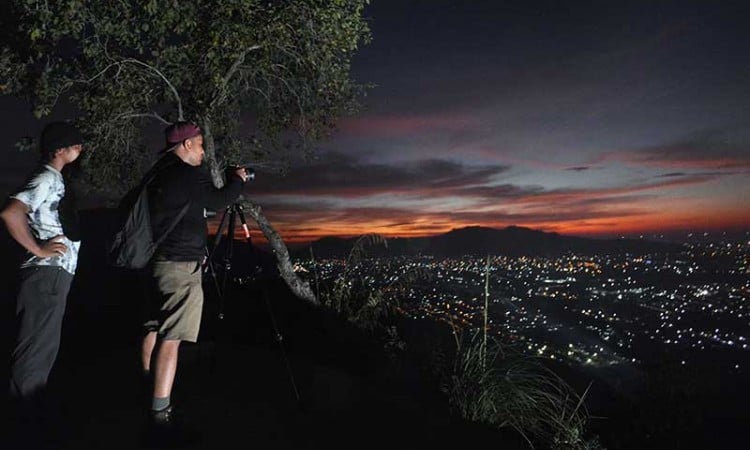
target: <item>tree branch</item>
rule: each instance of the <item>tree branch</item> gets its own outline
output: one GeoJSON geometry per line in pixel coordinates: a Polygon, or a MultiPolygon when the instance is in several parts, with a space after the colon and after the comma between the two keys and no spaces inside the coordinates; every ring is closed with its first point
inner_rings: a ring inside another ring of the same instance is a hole
{"type": "Polygon", "coordinates": [[[217,92],[209,107],[209,111],[215,106],[223,103],[227,95],[227,87],[232,78],[242,65],[248,53],[262,48],[262,45],[253,45],[244,50],[237,58],[224,76],[217,92]]]}
{"type": "MultiPolygon", "coordinates": [[[[178,113],[178,120],[180,121],[184,120],[183,108],[181,98],[176,88],[162,72],[155,67],[137,59],[133,58],[129,58],[113,62],[89,79],[75,80],[80,83],[89,84],[106,73],[110,68],[115,67],[122,68],[122,65],[127,63],[139,65],[153,72],[163,80],[171,91],[177,103],[178,113]]],[[[157,114],[156,118],[167,124],[171,124],[157,114]]]]}
{"type": "Polygon", "coordinates": [[[250,215],[256,222],[266,238],[267,238],[277,259],[277,266],[282,277],[286,282],[290,289],[299,297],[315,305],[320,305],[308,282],[301,280],[294,271],[287,248],[280,236],[271,225],[262,213],[260,206],[246,200],[245,203],[249,206],[248,210],[250,215]]]}
{"type": "Polygon", "coordinates": [[[86,80],[77,80],[78,83],[89,84],[94,81],[105,73],[111,68],[115,66],[119,66],[120,64],[119,62],[115,62],[110,64],[103,69],[98,73],[92,77],[86,80]]]}
{"type": "Polygon", "coordinates": [[[165,125],[171,125],[171,122],[168,121],[156,112],[151,113],[130,113],[122,114],[116,118],[119,119],[143,118],[150,118],[155,119],[159,121],[165,125]]]}
{"type": "Polygon", "coordinates": [[[165,82],[172,92],[174,96],[177,103],[178,111],[178,120],[180,121],[184,120],[182,102],[178,92],[174,86],[164,74],[156,68],[144,62],[134,58],[129,58],[121,61],[123,63],[131,63],[140,65],[152,71],[158,75],[165,82]]]}

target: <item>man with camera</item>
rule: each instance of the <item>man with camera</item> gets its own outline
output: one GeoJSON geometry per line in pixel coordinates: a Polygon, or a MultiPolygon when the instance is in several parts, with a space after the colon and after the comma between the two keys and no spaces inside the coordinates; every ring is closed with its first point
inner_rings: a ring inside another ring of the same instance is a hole
{"type": "Polygon", "coordinates": [[[203,301],[201,261],[205,252],[207,227],[205,210],[225,208],[237,199],[249,175],[245,168],[234,168],[228,172],[225,186],[219,189],[214,186],[207,171],[201,167],[204,154],[202,132],[197,125],[187,122],[178,122],[165,129],[166,143],[165,154],[154,167],[156,175],[147,187],[152,230],[155,236],[167,235],[155,252],[150,268],[151,297],[148,301],[145,331],[141,352],[143,372],[153,377],[153,394],[150,415],[151,424],[158,430],[169,432],[174,424],[170,395],[177,367],[179,345],[181,341],[196,342],[199,331],[203,301]],[[187,204],[187,210],[178,222],[173,223],[187,204]]]}

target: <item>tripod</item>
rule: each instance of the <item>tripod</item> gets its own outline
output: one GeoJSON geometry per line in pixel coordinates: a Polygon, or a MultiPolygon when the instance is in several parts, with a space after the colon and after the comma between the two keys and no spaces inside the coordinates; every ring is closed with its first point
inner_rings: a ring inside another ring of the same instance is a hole
{"type": "MultiPolygon", "coordinates": [[[[215,235],[212,250],[206,249],[206,255],[203,265],[203,273],[210,273],[216,289],[219,301],[217,318],[220,323],[225,319],[224,311],[226,298],[227,280],[230,277],[234,243],[236,220],[240,219],[246,240],[252,251],[252,243],[248,226],[240,203],[235,202],[227,207],[223,213],[215,235]],[[226,246],[223,257],[223,268],[221,284],[218,279],[212,260],[219,246],[225,226],[226,226],[226,246]]],[[[270,321],[273,328],[275,340],[278,342],[280,350],[293,390],[296,399],[299,405],[300,397],[283,342],[283,336],[279,330],[270,302],[267,288],[262,286],[262,294],[270,321]]],[[[261,271],[256,270],[256,274],[261,271]]]]}

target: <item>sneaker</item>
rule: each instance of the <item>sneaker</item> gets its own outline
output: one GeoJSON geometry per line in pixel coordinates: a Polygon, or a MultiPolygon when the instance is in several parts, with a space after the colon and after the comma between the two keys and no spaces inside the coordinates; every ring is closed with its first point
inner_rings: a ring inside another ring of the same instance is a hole
{"type": "Polygon", "coordinates": [[[184,448],[200,444],[201,440],[200,433],[184,424],[181,420],[177,420],[172,405],[162,410],[149,412],[147,428],[144,437],[144,443],[146,447],[169,448],[184,448]]]}
{"type": "Polygon", "coordinates": [[[173,408],[171,404],[164,409],[159,411],[151,410],[149,416],[151,425],[158,428],[163,428],[167,427],[174,426],[173,408]]]}

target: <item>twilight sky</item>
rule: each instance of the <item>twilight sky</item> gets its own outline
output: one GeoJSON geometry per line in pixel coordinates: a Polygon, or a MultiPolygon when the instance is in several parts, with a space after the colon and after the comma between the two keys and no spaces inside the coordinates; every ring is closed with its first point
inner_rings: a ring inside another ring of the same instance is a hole
{"type": "MultiPolygon", "coordinates": [[[[749,229],[750,225],[750,30],[750,6],[733,6],[744,2],[616,1],[374,0],[366,12],[371,24],[373,41],[356,55],[353,75],[361,83],[375,83],[358,115],[344,120],[331,140],[320,144],[318,160],[297,165],[283,178],[261,172],[246,190],[288,241],[308,240],[327,235],[351,236],[374,231],[390,236],[430,235],[469,225],[500,227],[518,225],[576,235],[613,236],[681,230],[749,229]]],[[[2,141],[7,149],[22,136],[37,134],[41,126],[12,99],[0,99],[0,116],[7,125],[2,141]]],[[[30,155],[10,151],[0,173],[2,192],[21,182],[34,163],[30,155]]]]}
{"type": "Polygon", "coordinates": [[[368,10],[374,42],[362,49],[355,59],[354,75],[358,81],[375,83],[360,115],[343,121],[333,139],[320,145],[321,157],[311,165],[300,166],[284,179],[262,175],[248,191],[290,241],[325,235],[353,235],[369,232],[403,236],[433,234],[468,225],[502,227],[514,224],[569,234],[612,236],[665,231],[749,228],[750,219],[750,35],[746,22],[750,8],[729,5],[736,2],[529,2],[425,0],[374,1],[368,10]]]}

